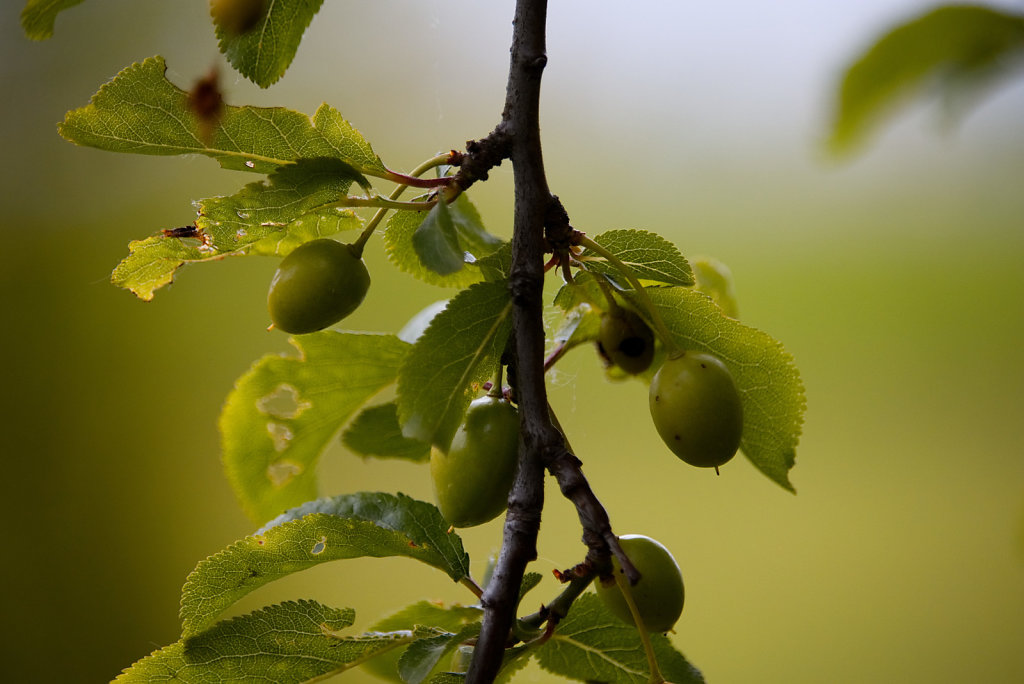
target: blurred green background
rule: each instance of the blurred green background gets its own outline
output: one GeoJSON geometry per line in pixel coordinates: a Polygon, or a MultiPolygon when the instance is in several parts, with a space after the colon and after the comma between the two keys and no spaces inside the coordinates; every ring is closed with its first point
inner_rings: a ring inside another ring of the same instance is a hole
{"type": "MultiPolygon", "coordinates": [[[[934,106],[915,106],[883,130],[862,154],[840,163],[821,154],[837,73],[881,30],[930,3],[891,0],[856,3],[594,3],[552,2],[542,115],[548,177],[578,228],[591,232],[639,226],[667,235],[687,254],[714,254],[735,273],[743,320],[782,340],[802,370],[809,403],[791,496],[739,458],[716,477],[673,459],[650,428],[645,388],[638,383],[609,384],[586,349],[569,357],[553,375],[553,401],[618,532],[651,534],[673,549],[687,578],[687,607],[673,640],[712,682],[1024,682],[1024,357],[1020,350],[1024,327],[1024,79],[992,92],[954,128],[934,106]]],[[[252,177],[221,170],[209,159],[133,157],[77,148],[59,139],[54,125],[126,65],[155,54],[167,57],[170,78],[183,87],[219,63],[228,101],[313,110],[323,100],[339,108],[392,168],[404,168],[491,131],[504,99],[512,2],[326,2],[283,81],[262,93],[222,65],[203,0],[170,3],[108,0],[83,4],[58,18],[56,38],[36,45],[20,35],[18,2],[3,3],[0,71],[7,98],[2,110],[3,330],[4,639],[0,680],[15,682],[104,682],[142,656],[177,639],[179,587],[196,562],[256,528],[241,513],[220,470],[216,418],[233,381],[264,353],[287,350],[284,335],[266,333],[265,288],[276,263],[270,259],[238,259],[187,269],[149,305],[110,285],[107,277],[131,240],[192,221],[192,199],[233,192],[252,177]]],[[[359,628],[421,597],[468,601],[468,592],[409,561],[364,559],[339,563],[281,581],[253,595],[240,610],[283,598],[308,597],[357,610],[359,628]]],[[[417,309],[446,295],[393,270],[373,241],[367,258],[375,280],[366,304],[345,323],[354,329],[397,330],[417,309]]],[[[323,459],[324,493],[394,489],[430,499],[426,470],[403,464],[365,463],[337,448],[323,459]]],[[[537,571],[570,566],[583,554],[575,514],[550,486],[537,571]]],[[[509,235],[511,172],[507,163],[471,194],[493,231],[509,235]]],[[[500,521],[464,534],[477,576],[500,540],[500,521]]],[[[533,597],[554,595],[550,576],[533,597]]],[[[521,681],[548,680],[530,669],[521,681]]],[[[355,672],[340,681],[368,681],[355,672]]]]}

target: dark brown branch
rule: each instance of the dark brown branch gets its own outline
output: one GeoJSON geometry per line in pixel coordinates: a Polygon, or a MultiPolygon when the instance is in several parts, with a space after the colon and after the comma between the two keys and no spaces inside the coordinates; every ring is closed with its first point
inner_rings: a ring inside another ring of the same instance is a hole
{"type": "Polygon", "coordinates": [[[519,466],[506,517],[503,542],[497,565],[483,596],[484,621],[467,678],[468,684],[485,684],[493,681],[499,670],[515,614],[516,600],[526,565],[536,558],[536,544],[542,510],[545,451],[560,442],[560,435],[551,424],[548,414],[543,364],[544,344],[542,305],[545,218],[551,199],[544,170],[539,128],[540,80],[546,61],[545,47],[546,0],[518,0],[515,13],[509,77],[501,128],[511,136],[511,156],[514,167],[515,199],[512,266],[509,281],[514,304],[513,354],[515,364],[516,392],[521,418],[521,441],[519,466]]]}
{"type": "Polygon", "coordinates": [[[511,137],[506,129],[508,125],[503,121],[494,130],[483,139],[466,141],[466,152],[452,160],[460,167],[453,184],[461,191],[466,191],[474,182],[487,180],[490,169],[500,165],[502,161],[509,158],[511,154],[511,137]]]}
{"type": "Polygon", "coordinates": [[[588,550],[586,563],[600,574],[610,567],[609,553],[615,553],[633,582],[639,576],[621,550],[604,509],[592,491],[560,430],[553,424],[546,393],[544,355],[543,296],[546,251],[556,244],[567,248],[572,232],[567,213],[548,187],[543,162],[539,122],[540,82],[546,62],[545,46],[546,0],[518,0],[515,13],[509,78],[501,123],[483,141],[469,143],[460,173],[467,184],[486,177],[486,172],[508,155],[514,166],[515,200],[510,289],[514,306],[514,324],[511,343],[506,355],[520,415],[521,437],[518,472],[509,499],[501,551],[493,575],[481,599],[485,611],[483,624],[467,676],[468,684],[490,684],[499,672],[515,618],[519,590],[527,564],[537,558],[536,546],[544,500],[544,470],[549,470],[557,479],[562,493],[576,505],[588,550]]]}

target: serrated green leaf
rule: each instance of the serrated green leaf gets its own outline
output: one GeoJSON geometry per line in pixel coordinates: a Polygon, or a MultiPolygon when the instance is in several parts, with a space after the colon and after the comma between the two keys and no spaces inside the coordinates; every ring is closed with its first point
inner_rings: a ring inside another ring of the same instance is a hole
{"type": "MultiPolygon", "coordinates": [[[[506,684],[512,680],[516,673],[522,669],[529,661],[533,653],[533,648],[524,646],[518,646],[506,650],[503,658],[503,662],[498,675],[495,679],[496,684],[506,684]]],[[[429,679],[429,684],[462,684],[466,678],[465,673],[447,671],[437,673],[429,679]]]]}
{"type": "Polygon", "coordinates": [[[276,256],[285,256],[303,243],[335,235],[341,232],[359,230],[363,227],[363,220],[351,210],[335,209],[321,209],[302,215],[286,224],[283,230],[272,233],[252,244],[247,253],[255,255],[276,256]]]}
{"type": "Polygon", "coordinates": [[[322,4],[323,0],[274,0],[269,2],[264,17],[250,30],[239,34],[218,24],[217,32],[220,48],[234,68],[261,87],[267,88],[281,78],[295,56],[303,34],[322,4]]]}
{"type": "Polygon", "coordinates": [[[280,578],[331,561],[363,557],[409,557],[441,570],[457,581],[467,575],[469,560],[458,535],[447,531],[449,527],[435,507],[400,494],[359,493],[314,501],[283,514],[253,535],[245,538],[199,563],[187,579],[182,591],[181,612],[184,637],[192,636],[206,630],[222,612],[251,591],[280,578]]]}
{"type": "MultiPolygon", "coordinates": [[[[642,281],[686,286],[695,283],[688,263],[673,243],[653,232],[632,229],[608,231],[592,238],[598,244],[613,254],[632,270],[634,275],[642,281]]],[[[624,287],[629,287],[625,277],[603,257],[585,249],[578,258],[591,271],[607,275],[624,287]]]]}
{"type": "Polygon", "coordinates": [[[418,640],[409,645],[402,654],[398,664],[398,671],[402,680],[408,684],[420,684],[437,666],[441,659],[462,642],[477,635],[480,629],[480,624],[476,623],[465,627],[457,633],[445,633],[418,640]]]}
{"type": "MultiPolygon", "coordinates": [[[[482,620],[483,610],[479,606],[444,605],[427,601],[421,601],[375,623],[370,630],[388,632],[399,630],[412,630],[428,626],[441,631],[457,633],[470,624],[482,620]]],[[[405,649],[404,647],[373,660],[366,667],[376,675],[394,682],[402,682],[398,669],[398,664],[405,649]]]]}
{"type": "Polygon", "coordinates": [[[423,308],[407,321],[403,327],[398,333],[399,338],[411,344],[415,344],[425,331],[435,316],[447,307],[449,300],[440,300],[423,308]]]}
{"type": "Polygon", "coordinates": [[[599,336],[602,314],[601,310],[586,302],[582,302],[567,311],[559,327],[553,336],[553,340],[556,346],[562,348],[564,353],[579,345],[595,342],[599,336]]]}
{"type": "Polygon", "coordinates": [[[424,266],[413,245],[413,237],[424,219],[424,212],[400,210],[393,213],[388,218],[383,236],[385,247],[390,261],[399,269],[427,283],[445,287],[463,288],[483,280],[479,267],[475,264],[465,264],[458,270],[447,275],[442,275],[424,266]]]}
{"type": "Polygon", "coordinates": [[[56,16],[62,11],[81,3],[84,0],[28,0],[21,14],[21,25],[27,36],[33,40],[45,40],[53,36],[56,16]]]}
{"type": "Polygon", "coordinates": [[[434,676],[430,679],[429,684],[464,684],[466,676],[464,673],[442,672],[434,676]]]}
{"type": "MultiPolygon", "coordinates": [[[[790,491],[795,491],[788,478],[788,472],[795,464],[795,450],[799,439],[805,406],[803,383],[793,360],[780,343],[765,333],[726,316],[706,295],[687,288],[645,288],[679,348],[706,351],[720,358],[730,370],[741,393],[743,409],[743,432],[740,448],[752,463],[772,480],[790,491]]],[[[634,297],[633,302],[639,312],[644,309],[634,297]]]]}
{"type": "Polygon", "coordinates": [[[196,263],[223,256],[204,249],[202,244],[171,237],[155,236],[140,240],[129,242],[129,255],[120,262],[111,274],[111,282],[116,286],[129,290],[144,301],[152,301],[156,290],[172,282],[176,271],[185,264],[196,263]]]}
{"type": "Polygon", "coordinates": [[[511,329],[512,305],[506,283],[477,283],[461,292],[434,319],[403,362],[398,381],[398,412],[404,435],[447,449],[469,403],[473,383],[486,381],[496,369],[511,329]]]}
{"type": "Polygon", "coordinates": [[[355,453],[365,457],[388,458],[402,459],[420,463],[428,461],[430,457],[430,444],[405,437],[398,422],[396,402],[390,402],[385,404],[366,408],[351,422],[342,435],[342,441],[347,448],[355,453]]]}
{"type": "Polygon", "coordinates": [[[589,273],[578,273],[574,277],[572,282],[565,283],[555,295],[554,304],[567,313],[583,305],[587,305],[593,310],[600,313],[608,309],[608,302],[597,282],[599,276],[589,273]]]}
{"type": "Polygon", "coordinates": [[[256,534],[264,534],[274,528],[314,514],[321,514],[348,520],[356,520],[371,523],[378,528],[401,534],[406,544],[412,551],[404,550],[396,555],[415,557],[444,571],[456,582],[469,575],[469,559],[458,536],[434,505],[413,499],[403,494],[362,492],[335,496],[307,502],[282,514],[260,529],[256,534]]]}
{"type": "Polygon", "coordinates": [[[484,611],[479,606],[447,605],[426,601],[420,601],[405,608],[373,624],[370,630],[379,631],[392,631],[412,628],[418,625],[435,627],[450,632],[457,632],[467,625],[482,620],[484,611]]]}
{"type": "Polygon", "coordinates": [[[426,268],[442,276],[451,275],[464,267],[464,254],[459,244],[455,226],[444,201],[438,201],[426,215],[412,235],[412,245],[421,264],[426,268]]]}
{"type": "Polygon", "coordinates": [[[312,601],[304,600],[276,605],[219,623],[207,631],[159,650],[125,670],[115,681],[124,683],[166,681],[213,683],[262,680],[284,684],[304,682],[355,667],[372,656],[409,643],[415,638],[411,632],[380,633],[351,637],[342,636],[339,632],[352,624],[355,612],[350,609],[334,609],[312,601]]]}
{"type": "Polygon", "coordinates": [[[299,357],[265,356],[240,378],[228,397],[220,418],[224,463],[228,478],[247,514],[256,522],[264,522],[285,510],[317,497],[315,468],[320,454],[343,424],[370,398],[396,379],[401,362],[411,347],[394,336],[325,331],[291,338],[300,353],[299,357]]]}
{"type": "Polygon", "coordinates": [[[221,252],[231,252],[268,237],[274,237],[283,231],[290,222],[302,216],[317,213],[328,215],[348,213],[333,204],[343,201],[352,182],[366,183],[366,178],[345,162],[335,158],[304,158],[277,168],[269,176],[266,182],[250,183],[235,195],[204,199],[198,204],[199,216],[195,225],[209,237],[210,246],[221,252]]]}
{"type": "MultiPolygon", "coordinates": [[[[129,255],[120,262],[111,275],[113,285],[127,289],[145,301],[153,300],[156,290],[172,282],[178,269],[190,264],[221,259],[225,257],[252,254],[283,256],[302,243],[348,230],[356,230],[362,226],[362,220],[350,210],[329,210],[325,213],[315,211],[301,216],[281,226],[261,226],[249,233],[247,228],[239,228],[237,234],[237,250],[222,251],[212,247],[213,241],[208,233],[203,235],[204,241],[166,236],[154,236],[129,243],[129,255]]],[[[222,232],[223,226],[213,227],[216,232],[222,232]]]]}
{"type": "Polygon", "coordinates": [[[198,203],[199,215],[194,224],[196,240],[194,244],[172,236],[163,235],[131,242],[128,255],[114,270],[111,281],[116,285],[128,289],[144,300],[151,300],[156,290],[172,281],[176,271],[184,265],[245,254],[284,255],[303,242],[340,231],[361,228],[362,220],[352,212],[331,205],[344,195],[352,182],[366,182],[360,173],[342,160],[331,158],[304,159],[279,167],[270,174],[267,182],[250,183],[233,196],[204,199],[198,203]]]}
{"type": "Polygon", "coordinates": [[[731,272],[727,266],[719,260],[708,257],[697,257],[691,261],[696,282],[694,288],[710,297],[722,310],[724,314],[733,318],[739,318],[738,300],[736,296],[734,283],[731,272]]]}
{"type": "Polygon", "coordinates": [[[451,220],[455,228],[459,243],[462,249],[472,255],[474,260],[490,255],[506,244],[504,240],[488,232],[484,226],[479,212],[469,199],[467,195],[463,193],[447,207],[451,220]]]}
{"type": "Polygon", "coordinates": [[[1024,48],[1024,16],[979,6],[953,5],[934,9],[894,28],[883,36],[848,68],[843,76],[830,138],[830,147],[837,153],[849,152],[865,139],[869,132],[888,115],[916,94],[928,91],[949,96],[966,87],[975,87],[1017,65],[1024,48]]]}
{"type": "Polygon", "coordinates": [[[476,264],[480,269],[481,273],[485,280],[492,282],[496,282],[507,281],[511,272],[512,256],[511,243],[506,243],[498,249],[487,256],[477,260],[476,264]]]}
{"type": "MultiPolygon", "coordinates": [[[[568,616],[561,622],[552,638],[534,651],[542,668],[555,674],[575,679],[605,682],[611,684],[649,684],[650,670],[642,643],[635,627],[627,625],[607,611],[600,599],[594,593],[586,593],[574,602],[568,616]]],[[[659,668],[666,679],[674,684],[703,684],[704,678],[663,635],[653,634],[651,638],[659,668]]]]}
{"type": "Polygon", "coordinates": [[[334,156],[347,161],[356,168],[373,175],[382,175],[387,173],[387,169],[370,144],[357,129],[353,126],[333,107],[323,103],[316,111],[313,118],[313,125],[333,151],[334,156]]]}
{"type": "Polygon", "coordinates": [[[519,591],[519,601],[521,602],[524,596],[538,585],[542,580],[544,576],[539,573],[529,572],[524,574],[519,591]]]}
{"type": "Polygon", "coordinates": [[[187,93],[165,78],[166,65],[162,57],[152,57],[124,69],[93,96],[89,105],[69,112],[59,127],[62,136],[74,143],[117,152],[157,155],[201,154],[217,160],[223,168],[268,174],[279,166],[304,158],[334,157],[344,160],[363,174],[379,175],[384,167],[364,139],[332,108],[323,103],[313,117],[289,109],[225,106],[217,125],[205,135],[201,123],[189,108],[187,93]]]}

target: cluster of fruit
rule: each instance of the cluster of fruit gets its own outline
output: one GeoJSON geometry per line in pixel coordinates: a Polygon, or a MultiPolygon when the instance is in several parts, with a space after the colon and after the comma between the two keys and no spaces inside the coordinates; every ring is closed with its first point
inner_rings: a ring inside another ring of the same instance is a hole
{"type": "MultiPolygon", "coordinates": [[[[430,470],[439,511],[455,527],[470,527],[485,523],[504,513],[516,473],[520,426],[517,408],[496,388],[471,403],[448,449],[432,448],[430,470]]],[[[739,446],[743,422],[740,394],[728,368],[718,357],[699,351],[673,351],[651,379],[649,398],[650,410],[656,430],[671,451],[683,461],[694,466],[719,468],[733,457],[739,446]]],[[[299,246],[282,261],[269,287],[268,308],[275,327],[293,335],[320,331],[349,315],[362,303],[371,282],[365,265],[352,246],[320,238],[299,246]]],[[[624,535],[619,543],[643,577],[628,592],[648,631],[661,632],[671,629],[682,610],[684,594],[681,572],[674,558],[659,542],[641,535],[624,535]]],[[[602,317],[597,348],[606,361],[635,376],[648,370],[655,356],[655,335],[638,312],[614,305],[602,317]]],[[[612,579],[597,583],[598,593],[612,612],[630,624],[634,624],[629,603],[615,577],[623,572],[616,561],[612,579]]]]}

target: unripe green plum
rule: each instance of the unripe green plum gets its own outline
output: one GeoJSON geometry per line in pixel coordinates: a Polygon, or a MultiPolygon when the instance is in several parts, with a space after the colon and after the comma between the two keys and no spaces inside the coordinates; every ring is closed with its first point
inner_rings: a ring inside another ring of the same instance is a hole
{"type": "Polygon", "coordinates": [[[436,500],[443,517],[456,528],[469,527],[482,524],[495,518],[505,510],[515,475],[518,457],[519,431],[518,411],[506,399],[485,395],[471,403],[447,453],[436,447],[432,448],[430,467],[436,500]]]}
{"type": "MultiPolygon", "coordinates": [[[[685,594],[681,571],[675,559],[664,546],[652,538],[641,535],[624,535],[619,538],[620,546],[641,575],[641,579],[629,590],[646,629],[650,632],[666,632],[672,629],[679,618],[683,609],[685,594]]],[[[635,624],[629,606],[616,581],[610,581],[606,584],[599,581],[596,585],[597,594],[614,615],[628,624],[635,624]]],[[[613,558],[613,576],[625,576],[618,559],[613,558]]]]}
{"type": "Polygon", "coordinates": [[[730,371],[717,357],[701,352],[688,351],[666,361],[652,379],[649,395],[650,411],[657,431],[670,450],[686,463],[700,467],[718,467],[729,461],[739,448],[743,425],[743,414],[740,393],[730,371]]]}
{"type": "Polygon", "coordinates": [[[271,282],[268,295],[268,309],[275,327],[292,334],[303,334],[321,330],[339,321],[356,310],[365,297],[370,284],[369,274],[361,258],[355,254],[351,246],[328,239],[319,239],[301,244],[282,260],[271,282]]]}
{"type": "Polygon", "coordinates": [[[617,308],[607,312],[601,318],[598,341],[599,352],[611,363],[634,375],[644,372],[649,367],[654,356],[654,335],[650,328],[642,318],[631,309],[617,308]]]}

